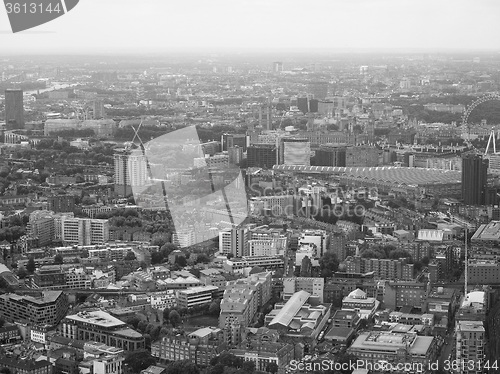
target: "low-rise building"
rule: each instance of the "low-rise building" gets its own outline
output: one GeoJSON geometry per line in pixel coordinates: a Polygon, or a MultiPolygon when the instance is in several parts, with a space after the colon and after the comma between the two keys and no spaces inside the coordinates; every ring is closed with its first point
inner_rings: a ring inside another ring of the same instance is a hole
{"type": "Polygon", "coordinates": [[[253,257],[245,256],[241,258],[234,258],[227,260],[223,264],[223,270],[230,273],[244,273],[245,269],[251,269],[255,267],[260,267],[264,269],[276,269],[284,267],[284,261],[283,257],[277,256],[257,256],[253,257]]]}
{"type": "Polygon", "coordinates": [[[360,316],[356,311],[348,310],[337,310],[332,318],[332,327],[339,327],[355,329],[357,328],[360,321],[360,316]]]}
{"type": "Polygon", "coordinates": [[[283,293],[283,299],[286,301],[294,294],[298,291],[303,290],[309,293],[313,296],[318,298],[319,302],[322,303],[324,295],[324,278],[300,277],[290,277],[283,279],[283,284],[284,288],[283,293]]]}
{"type": "Polygon", "coordinates": [[[459,300],[459,293],[456,289],[450,288],[438,287],[431,290],[428,295],[425,301],[425,306],[423,310],[427,313],[433,314],[437,316],[445,316],[451,318],[454,314],[458,306],[459,300]]]}
{"type": "Polygon", "coordinates": [[[456,321],[485,321],[488,308],[487,297],[487,293],[483,291],[474,290],[466,295],[463,299],[459,308],[456,314],[456,321]]]}
{"type": "Polygon", "coordinates": [[[193,276],[192,275],[184,277],[185,276],[180,276],[172,275],[172,278],[158,279],[156,281],[156,288],[159,290],[177,290],[184,289],[201,286],[203,285],[201,281],[193,276]]]}
{"type": "Polygon", "coordinates": [[[9,326],[4,326],[0,328],[0,344],[8,344],[16,342],[22,339],[19,329],[19,327],[15,325],[7,325],[9,326]]]}
{"type": "Polygon", "coordinates": [[[325,336],[324,339],[332,343],[332,345],[344,347],[347,347],[350,343],[355,335],[355,329],[347,327],[332,327],[325,336]]]}
{"type": "Polygon", "coordinates": [[[500,262],[495,259],[469,259],[468,275],[470,284],[500,284],[500,262]]]}
{"type": "Polygon", "coordinates": [[[347,352],[355,356],[360,360],[374,364],[383,361],[389,362],[395,366],[399,363],[409,363],[407,372],[411,373],[422,372],[426,371],[430,362],[434,360],[437,354],[437,347],[435,338],[431,336],[419,336],[415,333],[407,333],[377,332],[369,331],[361,333],[347,350],[347,352]]]}
{"type": "Polygon", "coordinates": [[[47,340],[49,328],[51,326],[45,325],[41,326],[32,326],[30,329],[30,341],[42,344],[47,344],[47,340]]]}
{"type": "Polygon", "coordinates": [[[46,360],[42,360],[36,361],[32,359],[28,359],[20,360],[12,358],[4,357],[0,357],[0,367],[9,369],[11,374],[52,374],[53,370],[53,366],[50,362],[46,360]]]}
{"type": "Polygon", "coordinates": [[[118,319],[103,311],[98,310],[88,312],[84,311],[77,314],[66,316],[62,322],[60,331],[62,336],[67,338],[86,341],[90,340],[99,342],[108,345],[130,351],[141,349],[145,347],[144,337],[136,331],[128,327],[125,322],[118,319]]]}
{"type": "Polygon", "coordinates": [[[471,243],[474,245],[496,245],[500,243],[500,221],[492,221],[488,223],[481,225],[475,232],[471,239],[471,243]]]}
{"type": "Polygon", "coordinates": [[[226,287],[227,281],[226,277],[223,275],[221,270],[217,269],[201,269],[200,272],[199,278],[202,283],[206,285],[210,285],[218,287],[220,290],[224,291],[226,287]]]}
{"type": "Polygon", "coordinates": [[[152,365],[148,367],[148,368],[141,371],[140,374],[165,374],[167,368],[154,365],[152,365]]]}
{"type": "Polygon", "coordinates": [[[189,288],[185,290],[181,290],[177,291],[177,305],[181,308],[192,308],[198,306],[205,305],[211,303],[213,299],[213,294],[218,291],[218,287],[212,286],[200,286],[189,288]]]}
{"type": "Polygon", "coordinates": [[[428,283],[424,283],[413,281],[390,281],[385,283],[385,292],[383,297],[384,305],[387,308],[394,310],[398,310],[402,307],[410,305],[420,309],[423,306],[428,293],[428,283]]]}
{"type": "Polygon", "coordinates": [[[366,319],[372,317],[380,305],[379,301],[372,297],[367,297],[367,294],[363,291],[357,288],[342,300],[342,310],[349,311],[353,311],[359,314],[361,319],[366,319]]]}
{"type": "Polygon", "coordinates": [[[308,340],[310,345],[314,346],[319,335],[326,324],[330,315],[330,304],[321,304],[314,306],[308,303],[311,296],[307,291],[298,291],[285,303],[277,303],[274,308],[265,318],[265,324],[271,329],[277,330],[289,337],[299,339],[304,339],[308,340]]]}
{"type": "Polygon", "coordinates": [[[201,366],[209,366],[210,360],[220,354],[225,347],[223,341],[223,334],[220,328],[206,327],[195,331],[187,336],[168,336],[164,337],[159,341],[152,344],[151,351],[152,356],[162,360],[173,361],[184,360],[188,360],[201,366]]]}
{"type": "MultiPolygon", "coordinates": [[[[240,344],[238,348],[228,350],[230,353],[246,361],[254,362],[256,370],[263,372],[266,372],[269,364],[273,363],[277,365],[278,370],[277,374],[285,374],[287,365],[293,360],[298,358],[294,350],[294,345],[289,343],[283,343],[272,340],[268,340],[269,334],[265,332],[258,332],[256,338],[250,338],[240,344]]],[[[261,328],[263,330],[273,331],[272,330],[261,328]]]]}
{"type": "Polygon", "coordinates": [[[413,325],[434,326],[434,315],[426,313],[426,314],[405,313],[393,311],[389,315],[389,322],[397,323],[407,325],[413,325]]]}
{"type": "Polygon", "coordinates": [[[177,300],[175,292],[173,290],[169,290],[164,292],[151,294],[150,299],[151,307],[154,309],[163,310],[167,308],[171,308],[177,306],[177,300]]]}
{"type": "Polygon", "coordinates": [[[38,297],[32,296],[22,296],[15,294],[6,294],[0,295],[0,316],[6,320],[12,322],[23,320],[29,321],[34,324],[43,325],[55,325],[65,317],[69,306],[67,296],[61,291],[42,291],[38,297]]]}
{"type": "Polygon", "coordinates": [[[355,273],[335,272],[333,278],[329,278],[324,286],[324,302],[331,303],[340,306],[344,297],[345,297],[350,293],[358,288],[366,292],[369,297],[377,297],[377,281],[375,281],[373,272],[363,274],[359,273],[355,273]]]}

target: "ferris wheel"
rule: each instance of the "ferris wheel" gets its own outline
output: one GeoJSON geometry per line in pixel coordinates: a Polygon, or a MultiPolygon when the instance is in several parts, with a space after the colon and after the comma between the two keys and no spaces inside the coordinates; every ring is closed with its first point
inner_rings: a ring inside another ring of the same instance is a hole
{"type": "Polygon", "coordinates": [[[500,101],[500,95],[496,93],[489,93],[475,100],[467,107],[462,116],[461,123],[462,121],[462,130],[467,134],[467,138],[465,140],[470,146],[470,131],[472,126],[469,122],[469,118],[471,114],[479,105],[484,103],[488,101],[492,101],[495,100],[500,101]]]}
{"type": "MultiPolygon", "coordinates": [[[[500,132],[492,128],[489,137],[488,142],[483,157],[489,161],[488,171],[493,174],[500,175],[500,151],[497,153],[496,144],[496,140],[500,132]],[[488,152],[492,149],[492,153],[488,152]]],[[[466,144],[475,151],[479,151],[472,145],[471,140],[470,131],[473,124],[469,124],[469,117],[470,115],[476,107],[485,102],[495,100],[500,101],[500,94],[492,93],[483,96],[477,99],[470,104],[465,111],[462,117],[462,128],[467,135],[467,139],[465,139],[466,144]]]]}

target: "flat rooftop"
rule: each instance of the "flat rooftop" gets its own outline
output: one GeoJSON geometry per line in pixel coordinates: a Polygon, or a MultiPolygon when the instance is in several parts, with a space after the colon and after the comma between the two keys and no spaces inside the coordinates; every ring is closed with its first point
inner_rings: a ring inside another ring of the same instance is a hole
{"type": "Polygon", "coordinates": [[[213,286],[207,285],[209,286],[202,286],[192,287],[185,290],[180,290],[179,293],[188,294],[195,294],[203,292],[213,292],[218,290],[219,289],[217,286],[213,286]]]}
{"type": "Polygon", "coordinates": [[[130,328],[126,327],[125,328],[113,331],[114,334],[116,334],[129,338],[140,338],[144,336],[140,333],[130,328]]]}
{"type": "Polygon", "coordinates": [[[484,326],[482,321],[458,321],[458,327],[460,331],[479,331],[484,332],[485,330],[484,326]]]}
{"type": "Polygon", "coordinates": [[[203,338],[207,336],[221,332],[222,330],[218,328],[212,327],[205,327],[195,331],[188,335],[190,336],[194,336],[198,337],[203,338]]]}
{"type": "Polygon", "coordinates": [[[42,305],[48,303],[55,302],[61,295],[63,291],[42,291],[38,297],[22,295],[13,294],[8,294],[0,295],[0,297],[10,298],[10,299],[19,301],[23,300],[30,303],[42,305]]]}
{"type": "Polygon", "coordinates": [[[347,339],[354,333],[354,329],[345,327],[332,327],[328,332],[325,337],[325,339],[329,340],[340,339],[347,339]]]}
{"type": "Polygon", "coordinates": [[[492,221],[487,224],[481,225],[471,238],[471,240],[489,241],[494,240],[500,240],[500,221],[492,221]]]}
{"type": "Polygon", "coordinates": [[[381,332],[365,332],[358,336],[351,346],[352,349],[356,349],[387,352],[392,350],[395,354],[399,349],[408,347],[411,354],[425,355],[431,346],[434,338],[431,336],[418,336],[412,333],[408,334],[401,333],[381,332]]]}
{"type": "Polygon", "coordinates": [[[65,318],[75,321],[84,323],[88,323],[104,327],[113,327],[126,326],[125,322],[122,321],[103,311],[97,310],[99,311],[94,311],[88,312],[84,311],[74,315],[70,315],[65,318]]]}

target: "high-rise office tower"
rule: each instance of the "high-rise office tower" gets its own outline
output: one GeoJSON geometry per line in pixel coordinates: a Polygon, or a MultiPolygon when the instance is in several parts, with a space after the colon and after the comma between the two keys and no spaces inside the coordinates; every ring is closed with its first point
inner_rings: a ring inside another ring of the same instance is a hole
{"type": "Polygon", "coordinates": [[[223,134],[221,137],[221,147],[222,151],[228,151],[230,147],[231,148],[237,146],[242,148],[244,153],[245,151],[246,153],[247,142],[247,138],[248,138],[246,134],[223,134]]]}
{"type": "Polygon", "coordinates": [[[277,147],[273,144],[254,144],[248,147],[247,154],[247,167],[256,167],[260,168],[269,169],[276,165],[277,155],[277,147]]]}
{"type": "Polygon", "coordinates": [[[243,227],[240,227],[231,229],[231,246],[232,254],[236,257],[248,256],[248,250],[249,230],[243,227]]]}
{"type": "Polygon", "coordinates": [[[230,147],[228,150],[229,159],[229,163],[234,165],[238,165],[242,162],[243,158],[243,148],[238,146],[233,146],[235,147],[230,147]]]}
{"type": "Polygon", "coordinates": [[[321,146],[320,149],[316,150],[315,158],[316,162],[315,165],[319,166],[340,167],[346,167],[346,146],[337,146],[332,144],[321,146]]]}
{"type": "Polygon", "coordinates": [[[132,153],[125,151],[121,151],[114,154],[115,182],[115,193],[124,196],[132,195],[132,187],[141,187],[146,185],[147,171],[147,166],[145,158],[143,155],[132,152],[132,153]]]}
{"type": "Polygon", "coordinates": [[[310,100],[309,101],[309,112],[312,113],[316,113],[318,112],[318,108],[319,102],[317,99],[312,99],[310,100]]]}
{"type": "Polygon", "coordinates": [[[238,227],[219,232],[219,252],[225,255],[232,254],[236,257],[248,256],[248,252],[249,248],[248,243],[250,235],[248,228],[244,227],[238,227]]]}
{"type": "Polygon", "coordinates": [[[311,153],[310,144],[309,140],[304,138],[282,138],[280,142],[280,164],[291,165],[295,165],[310,166],[310,157],[311,153]]]}
{"type": "Polygon", "coordinates": [[[271,130],[272,124],[272,118],[273,116],[272,111],[272,107],[269,103],[268,105],[261,105],[259,108],[259,124],[262,128],[267,130],[271,130]]]}
{"type": "Polygon", "coordinates": [[[102,119],[105,117],[105,113],[104,104],[103,102],[99,100],[95,100],[93,103],[93,119],[102,119]]]}
{"type": "Polygon", "coordinates": [[[5,92],[5,117],[6,122],[7,130],[18,129],[24,128],[24,114],[23,95],[23,91],[19,89],[7,89],[5,92]]]}
{"type": "Polygon", "coordinates": [[[283,70],[283,63],[281,62],[274,62],[273,65],[273,71],[276,72],[282,72],[283,70]]]}
{"type": "Polygon", "coordinates": [[[128,154],[125,152],[121,152],[114,155],[114,175],[115,193],[116,193],[122,196],[127,196],[132,192],[130,187],[127,188],[129,178],[128,177],[128,171],[127,164],[128,154]]]}
{"type": "Polygon", "coordinates": [[[481,155],[473,154],[468,154],[463,156],[462,161],[462,199],[465,205],[481,205],[485,204],[485,194],[487,183],[488,160],[484,159],[481,155]]]}
{"type": "Polygon", "coordinates": [[[309,112],[309,107],[308,98],[306,97],[304,98],[297,98],[297,108],[305,114],[309,112]]]}

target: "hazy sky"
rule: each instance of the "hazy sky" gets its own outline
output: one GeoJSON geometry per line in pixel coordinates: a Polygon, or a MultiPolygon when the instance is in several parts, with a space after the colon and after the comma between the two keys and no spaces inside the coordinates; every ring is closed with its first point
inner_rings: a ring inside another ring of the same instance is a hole
{"type": "Polygon", "coordinates": [[[38,53],[43,52],[75,53],[128,52],[165,52],[171,49],[185,49],[193,51],[201,49],[242,48],[246,49],[265,48],[343,48],[500,49],[500,0],[80,0],[78,6],[64,16],[29,31],[12,34],[5,9],[0,8],[0,55],[4,52],[38,53]]]}

